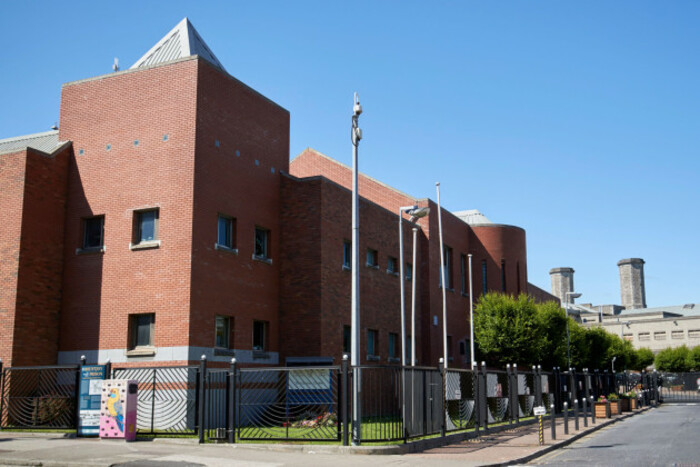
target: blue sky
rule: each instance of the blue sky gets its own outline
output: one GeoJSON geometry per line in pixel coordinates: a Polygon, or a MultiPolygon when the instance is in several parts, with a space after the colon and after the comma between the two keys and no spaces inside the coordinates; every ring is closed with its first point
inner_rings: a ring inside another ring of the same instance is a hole
{"type": "Polygon", "coordinates": [[[414,196],[435,198],[435,182],[440,181],[442,206],[450,210],[479,209],[494,222],[518,225],[527,230],[529,281],[549,291],[549,268],[573,266],[581,302],[620,303],[617,260],[634,256],[645,259],[647,303],[654,306],[699,302],[700,157],[700,2],[617,1],[613,2],[326,1],[186,2],[178,1],[62,2],[0,2],[0,138],[48,130],[58,118],[61,83],[110,72],[114,56],[126,69],[186,15],[230,73],[291,111],[291,157],[310,146],[350,165],[349,130],[353,91],[358,91],[364,108],[360,168],[364,172],[414,196]]]}

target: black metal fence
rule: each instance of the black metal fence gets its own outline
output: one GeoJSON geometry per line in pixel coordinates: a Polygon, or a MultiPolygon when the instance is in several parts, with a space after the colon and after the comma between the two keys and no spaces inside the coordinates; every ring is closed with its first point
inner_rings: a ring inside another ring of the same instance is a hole
{"type": "MultiPolygon", "coordinates": [[[[466,430],[482,431],[497,425],[514,425],[532,417],[534,407],[542,406],[549,412],[561,413],[564,406],[584,408],[600,396],[636,390],[643,405],[663,400],[700,401],[698,389],[700,374],[612,373],[554,369],[548,373],[535,366],[525,371],[509,365],[503,370],[479,366],[473,370],[432,367],[362,366],[351,368],[344,359],[342,366],[273,368],[238,368],[234,362],[227,368],[208,368],[205,359],[198,366],[115,368],[107,373],[114,379],[137,380],[139,384],[137,433],[143,435],[193,435],[203,441],[207,439],[234,442],[241,440],[329,441],[348,443],[352,432],[359,443],[399,441],[466,430]],[[353,432],[350,413],[354,411],[352,390],[357,377],[360,429],[353,432]]],[[[76,402],[78,398],[80,366],[18,367],[3,369],[0,361],[0,429],[48,428],[71,429],[77,426],[76,402]]]]}

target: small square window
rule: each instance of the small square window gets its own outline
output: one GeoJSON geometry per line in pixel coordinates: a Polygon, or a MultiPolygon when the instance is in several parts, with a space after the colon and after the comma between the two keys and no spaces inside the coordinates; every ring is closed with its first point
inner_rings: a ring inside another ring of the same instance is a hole
{"type": "Polygon", "coordinates": [[[98,216],[94,217],[83,219],[83,241],[82,248],[86,250],[91,249],[99,249],[103,247],[104,243],[104,216],[98,216]]]}
{"type": "Polygon", "coordinates": [[[368,357],[373,357],[377,355],[377,337],[378,333],[377,330],[368,329],[367,334],[367,349],[368,357]]]}
{"type": "Polygon", "coordinates": [[[344,241],[343,244],[343,268],[346,269],[350,269],[351,267],[351,262],[352,246],[350,242],[348,241],[344,241]]]}
{"type": "Polygon", "coordinates": [[[219,214],[218,217],[217,240],[217,246],[232,249],[236,249],[236,243],[235,239],[236,235],[236,226],[235,219],[231,217],[219,214]]]}
{"type": "Polygon", "coordinates": [[[255,258],[260,259],[265,259],[269,258],[269,243],[270,231],[264,228],[256,227],[255,230],[255,237],[254,254],[255,258]]]}
{"type": "Polygon", "coordinates": [[[154,344],[154,328],[155,314],[135,314],[130,316],[130,349],[135,349],[141,347],[152,347],[154,344]]]}
{"type": "Polygon", "coordinates": [[[367,249],[366,260],[366,265],[369,267],[373,267],[378,268],[378,253],[376,250],[372,249],[367,249]]]}
{"type": "Polygon", "coordinates": [[[397,272],[397,262],[396,258],[390,256],[388,257],[387,266],[387,273],[392,274],[396,274],[397,272]]]}
{"type": "Polygon", "coordinates": [[[406,263],[405,276],[405,280],[412,280],[413,275],[412,264],[410,263],[406,263]]]}
{"type": "Polygon", "coordinates": [[[231,318],[223,316],[217,316],[215,326],[215,347],[219,348],[228,349],[233,347],[230,337],[231,335],[231,318]]]}
{"type": "Polygon", "coordinates": [[[268,322],[264,321],[253,321],[253,350],[258,351],[267,351],[267,342],[268,322]]]}
{"type": "Polygon", "coordinates": [[[134,228],[133,243],[138,244],[157,241],[158,237],[159,208],[139,211],[134,212],[134,228]]]}

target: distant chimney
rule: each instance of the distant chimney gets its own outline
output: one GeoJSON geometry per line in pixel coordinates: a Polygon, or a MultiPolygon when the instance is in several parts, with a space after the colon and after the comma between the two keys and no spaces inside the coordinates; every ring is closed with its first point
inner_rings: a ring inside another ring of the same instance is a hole
{"type": "Polygon", "coordinates": [[[639,258],[630,258],[621,260],[617,264],[619,269],[621,298],[621,305],[626,309],[633,309],[646,308],[644,272],[643,267],[645,263],[643,259],[639,258]]]}
{"type": "MultiPolygon", "coordinates": [[[[573,281],[574,269],[569,267],[563,267],[561,268],[552,268],[549,273],[551,278],[551,286],[552,294],[560,299],[562,304],[566,302],[565,292],[574,292],[574,283],[573,281]]],[[[569,303],[574,303],[574,298],[569,297],[569,303]]]]}

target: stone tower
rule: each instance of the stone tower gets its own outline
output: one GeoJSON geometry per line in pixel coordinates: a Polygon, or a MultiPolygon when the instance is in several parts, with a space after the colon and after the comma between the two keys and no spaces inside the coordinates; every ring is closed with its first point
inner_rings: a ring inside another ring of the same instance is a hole
{"type": "MultiPolygon", "coordinates": [[[[552,268],[549,273],[551,278],[551,286],[552,294],[560,299],[560,300],[563,305],[566,301],[565,292],[574,292],[574,283],[573,281],[574,269],[569,267],[562,267],[560,268],[552,268]]],[[[569,297],[569,303],[574,303],[574,299],[569,297]]]]}
{"type": "Polygon", "coordinates": [[[621,297],[621,305],[626,309],[631,309],[646,308],[644,273],[643,267],[645,263],[643,259],[639,258],[621,259],[617,264],[619,268],[621,297]]]}

